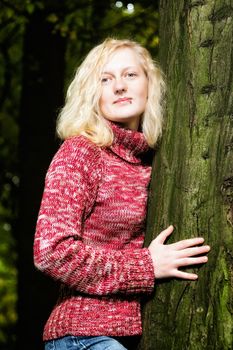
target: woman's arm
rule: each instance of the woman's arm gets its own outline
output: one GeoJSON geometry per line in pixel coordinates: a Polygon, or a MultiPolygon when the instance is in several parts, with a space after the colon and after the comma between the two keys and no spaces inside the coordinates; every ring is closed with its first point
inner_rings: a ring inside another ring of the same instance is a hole
{"type": "Polygon", "coordinates": [[[84,138],[67,139],[54,158],[47,173],[45,187],[37,223],[34,244],[34,261],[37,268],[53,278],[80,292],[95,295],[104,295],[116,293],[130,293],[152,292],[154,285],[154,273],[153,264],[148,248],[138,249],[114,250],[89,246],[82,243],[82,223],[93,207],[102,173],[102,165],[99,149],[84,138]]]}

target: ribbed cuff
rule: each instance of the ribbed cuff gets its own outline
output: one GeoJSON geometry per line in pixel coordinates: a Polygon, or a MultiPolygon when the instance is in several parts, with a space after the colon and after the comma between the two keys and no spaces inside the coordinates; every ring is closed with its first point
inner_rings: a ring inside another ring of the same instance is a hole
{"type": "Polygon", "coordinates": [[[137,293],[149,293],[153,292],[155,279],[152,259],[148,248],[141,248],[143,249],[132,250],[131,252],[127,252],[127,277],[122,281],[122,285],[120,289],[123,290],[126,294],[137,293]]]}

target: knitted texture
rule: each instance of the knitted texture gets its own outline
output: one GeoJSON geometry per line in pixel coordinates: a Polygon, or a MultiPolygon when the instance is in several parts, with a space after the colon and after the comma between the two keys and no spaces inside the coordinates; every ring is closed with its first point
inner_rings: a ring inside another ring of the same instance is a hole
{"type": "Polygon", "coordinates": [[[110,335],[121,336],[141,334],[140,294],[152,292],[154,285],[154,270],[149,250],[143,247],[147,197],[151,167],[142,163],[141,156],[148,148],[142,133],[122,128],[116,124],[111,123],[114,134],[114,143],[110,148],[100,148],[82,136],[73,137],[65,141],[55,155],[47,172],[44,191],[38,218],[34,243],[34,263],[37,268],[62,283],[62,293],[45,326],[43,339],[47,340],[69,335],[110,335]]]}

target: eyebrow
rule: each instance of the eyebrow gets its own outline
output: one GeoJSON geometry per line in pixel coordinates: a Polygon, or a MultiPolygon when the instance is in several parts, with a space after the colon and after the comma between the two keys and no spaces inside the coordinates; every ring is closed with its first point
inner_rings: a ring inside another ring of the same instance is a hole
{"type": "MultiPolygon", "coordinates": [[[[128,67],[124,67],[123,70],[124,71],[125,71],[129,69],[135,69],[138,67],[136,66],[126,66],[128,67]]],[[[114,74],[112,72],[108,71],[103,71],[102,74],[114,74]]]]}

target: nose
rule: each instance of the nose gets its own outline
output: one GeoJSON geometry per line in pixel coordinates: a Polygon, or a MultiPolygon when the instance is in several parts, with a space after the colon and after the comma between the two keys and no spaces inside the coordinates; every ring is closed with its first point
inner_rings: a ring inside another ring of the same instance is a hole
{"type": "Polygon", "coordinates": [[[123,81],[125,80],[121,78],[117,78],[115,81],[114,90],[115,94],[122,94],[122,93],[127,91],[127,85],[125,81],[123,81]]]}

